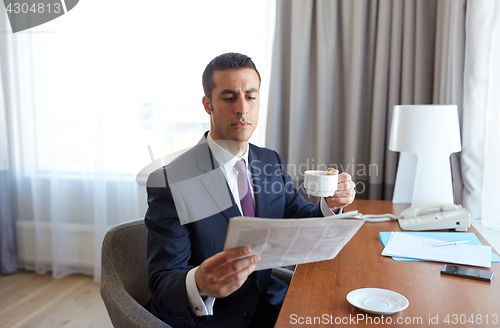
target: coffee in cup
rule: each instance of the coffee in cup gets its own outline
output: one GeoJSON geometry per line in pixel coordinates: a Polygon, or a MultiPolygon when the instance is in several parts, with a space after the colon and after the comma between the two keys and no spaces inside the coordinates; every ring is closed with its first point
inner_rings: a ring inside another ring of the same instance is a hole
{"type": "Polygon", "coordinates": [[[304,186],[307,194],[312,195],[318,197],[328,197],[333,196],[338,186],[338,173],[329,171],[317,170],[309,170],[305,171],[305,175],[304,186]]]}

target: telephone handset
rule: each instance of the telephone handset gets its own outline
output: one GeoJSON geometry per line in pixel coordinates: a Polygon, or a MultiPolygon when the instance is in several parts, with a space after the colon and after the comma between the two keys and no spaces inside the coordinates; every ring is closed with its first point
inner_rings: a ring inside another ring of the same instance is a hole
{"type": "Polygon", "coordinates": [[[398,219],[399,224],[402,230],[429,230],[454,229],[457,231],[466,231],[471,224],[471,217],[469,212],[460,205],[441,203],[436,203],[412,207],[403,211],[398,219]]]}

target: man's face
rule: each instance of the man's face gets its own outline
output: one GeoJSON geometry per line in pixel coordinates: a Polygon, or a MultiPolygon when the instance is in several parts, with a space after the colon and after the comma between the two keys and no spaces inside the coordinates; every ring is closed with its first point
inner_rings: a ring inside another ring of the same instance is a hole
{"type": "Polygon", "coordinates": [[[212,98],[211,102],[207,97],[202,98],[205,109],[211,116],[211,135],[214,140],[230,140],[238,142],[241,146],[246,145],[257,125],[259,110],[259,78],[255,70],[248,68],[242,69],[231,69],[220,71],[215,71],[213,77],[215,83],[215,87],[212,92],[212,98]]]}

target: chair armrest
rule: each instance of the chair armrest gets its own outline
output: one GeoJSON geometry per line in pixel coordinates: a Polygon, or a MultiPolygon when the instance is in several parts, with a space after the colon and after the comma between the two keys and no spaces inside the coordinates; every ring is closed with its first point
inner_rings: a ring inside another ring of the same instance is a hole
{"type": "Polygon", "coordinates": [[[272,271],[272,275],[289,285],[293,276],[294,272],[290,270],[283,268],[273,268],[272,271]]]}
{"type": "Polygon", "coordinates": [[[171,328],[171,327],[156,317],[139,304],[138,302],[122,289],[116,289],[112,287],[111,290],[104,290],[101,286],[101,295],[106,307],[113,325],[115,327],[146,328],[144,327],[167,328],[171,328]]]}

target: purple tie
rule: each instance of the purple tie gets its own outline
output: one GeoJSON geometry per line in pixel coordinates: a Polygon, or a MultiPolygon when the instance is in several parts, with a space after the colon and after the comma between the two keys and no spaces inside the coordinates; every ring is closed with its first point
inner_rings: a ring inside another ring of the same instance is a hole
{"type": "Polygon", "coordinates": [[[238,173],[238,189],[242,211],[244,216],[251,217],[255,217],[255,213],[253,200],[250,187],[247,176],[247,171],[245,161],[241,160],[236,162],[235,166],[234,166],[238,173]]]}

